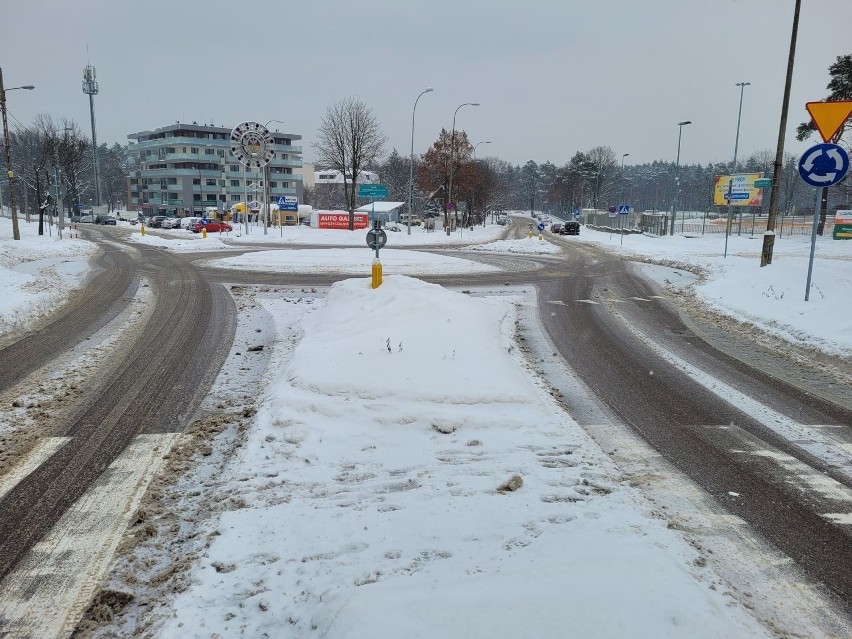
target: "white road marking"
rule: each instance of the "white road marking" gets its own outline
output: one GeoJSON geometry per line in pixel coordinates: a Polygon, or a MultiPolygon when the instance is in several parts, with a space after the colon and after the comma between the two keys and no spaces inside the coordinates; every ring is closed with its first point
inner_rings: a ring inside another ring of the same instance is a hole
{"type": "Polygon", "coordinates": [[[579,299],[575,302],[583,303],[599,305],[600,303],[596,301],[588,299],[579,299]]]}
{"type": "Polygon", "coordinates": [[[834,523],[845,525],[852,525],[852,513],[826,513],[821,516],[831,520],[834,523]]]}
{"type": "Polygon", "coordinates": [[[548,300],[548,303],[552,304],[556,304],[566,306],[568,305],[564,302],[560,300],[548,300]]]}
{"type": "Polygon", "coordinates": [[[160,469],[163,460],[180,434],[171,433],[160,435],[139,435],[109,467],[96,482],[62,517],[47,536],[32,549],[2,583],[4,596],[0,604],[0,616],[4,621],[3,636],[65,639],[73,630],[105,576],[119,542],[131,518],[135,513],[152,477],[160,469]]]}
{"type": "Polygon", "coordinates": [[[852,480],[852,451],[849,444],[836,438],[825,432],[819,432],[825,427],[812,427],[798,423],[681,358],[628,323],[623,324],[659,356],[688,375],[693,380],[759,423],[778,434],[793,445],[800,448],[852,480]]]}
{"type": "Polygon", "coordinates": [[[823,474],[789,455],[775,450],[759,449],[760,450],[742,451],[747,454],[773,460],[787,473],[795,478],[798,483],[802,484],[802,490],[807,489],[815,492],[828,499],[840,502],[852,503],[852,491],[841,483],[823,474]]]}
{"type": "Polygon", "coordinates": [[[20,459],[10,472],[0,478],[0,500],[19,483],[49,458],[66,443],[70,440],[70,437],[52,437],[40,439],[36,446],[20,459]]]}
{"type": "Polygon", "coordinates": [[[639,297],[630,297],[629,299],[635,300],[636,301],[649,302],[650,300],[645,298],[639,297]]]}

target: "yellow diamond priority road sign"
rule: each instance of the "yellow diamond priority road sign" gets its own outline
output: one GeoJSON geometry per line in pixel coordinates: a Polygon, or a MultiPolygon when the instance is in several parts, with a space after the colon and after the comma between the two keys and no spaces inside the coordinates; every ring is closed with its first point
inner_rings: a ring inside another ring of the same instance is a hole
{"type": "Polygon", "coordinates": [[[829,142],[852,113],[852,101],[826,101],[822,102],[810,102],[806,103],[806,107],[824,142],[829,142]]]}

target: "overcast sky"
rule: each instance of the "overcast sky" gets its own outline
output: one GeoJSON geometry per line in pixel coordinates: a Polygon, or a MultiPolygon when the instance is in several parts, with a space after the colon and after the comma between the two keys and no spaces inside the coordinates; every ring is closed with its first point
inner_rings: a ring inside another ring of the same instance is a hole
{"type": "MultiPolygon", "coordinates": [[[[472,142],[492,141],[478,149],[478,157],[493,155],[519,165],[530,159],[564,164],[577,151],[608,144],[628,164],[676,158],[679,120],[694,122],[683,129],[681,163],[727,161],[733,154],[740,90],[734,84],[746,81],[740,138],[740,157],[776,146],[795,0],[358,0],[289,1],[155,0],[30,0],[3,3],[0,59],[6,87],[34,83],[36,91],[15,91],[6,96],[12,125],[29,124],[38,112],[75,119],[89,133],[88,97],[81,92],[82,72],[88,61],[96,67],[100,93],[95,98],[98,141],[126,143],[129,133],[192,120],[230,127],[242,121],[284,120],[280,130],[303,135],[305,161],[314,159],[313,136],[329,104],[355,94],[373,108],[392,147],[404,155],[410,152],[413,102],[422,89],[435,88],[418,102],[414,153],[424,153],[443,127],[451,130],[455,108],[468,101],[482,105],[459,109],[455,128],[467,131],[472,142]]],[[[795,126],[808,118],[804,104],[827,96],[828,68],[838,56],[852,53],[852,0],[802,0],[786,149],[799,154],[806,146],[794,140],[795,126]]]]}

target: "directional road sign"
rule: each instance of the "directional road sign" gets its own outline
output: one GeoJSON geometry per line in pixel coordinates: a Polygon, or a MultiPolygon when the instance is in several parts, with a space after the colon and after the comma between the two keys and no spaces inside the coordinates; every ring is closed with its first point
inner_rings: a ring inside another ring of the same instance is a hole
{"type": "Polygon", "coordinates": [[[296,196],[279,196],[277,202],[279,210],[292,211],[298,211],[298,200],[296,196]]]}
{"type": "Polygon", "coordinates": [[[387,198],[388,192],[388,187],[383,185],[373,184],[360,184],[358,187],[358,195],[359,197],[375,199],[382,199],[387,198]]]}
{"type": "Polygon", "coordinates": [[[387,241],[387,236],[384,230],[375,228],[368,230],[367,237],[367,244],[369,248],[375,250],[383,248],[387,241]]]}
{"type": "Polygon", "coordinates": [[[724,196],[725,199],[736,200],[742,200],[749,199],[750,195],[749,193],[739,193],[736,192],[732,193],[725,193],[724,196]]]}
{"type": "Polygon", "coordinates": [[[755,180],[754,184],[755,188],[772,188],[772,178],[761,178],[756,180],[755,180]]]}
{"type": "Polygon", "coordinates": [[[848,154],[841,146],[829,143],[815,145],[805,151],[798,163],[798,168],[801,178],[808,184],[815,187],[826,187],[840,182],[847,174],[850,162],[848,154]]]}

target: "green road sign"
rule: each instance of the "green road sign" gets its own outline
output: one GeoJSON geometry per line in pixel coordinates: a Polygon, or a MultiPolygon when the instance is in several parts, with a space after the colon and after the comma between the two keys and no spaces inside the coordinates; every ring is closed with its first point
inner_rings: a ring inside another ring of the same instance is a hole
{"type": "Polygon", "coordinates": [[[755,188],[772,188],[772,179],[768,178],[763,178],[755,180],[754,185],[755,188]]]}
{"type": "Polygon", "coordinates": [[[375,199],[383,199],[387,197],[388,193],[388,187],[383,185],[373,184],[360,184],[358,187],[358,195],[359,197],[375,199]]]}

